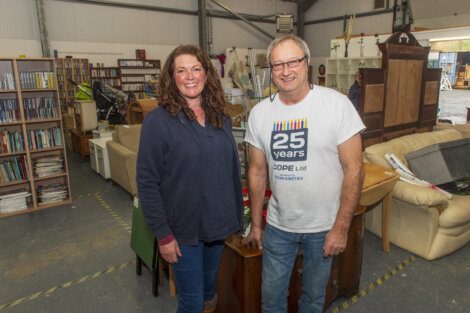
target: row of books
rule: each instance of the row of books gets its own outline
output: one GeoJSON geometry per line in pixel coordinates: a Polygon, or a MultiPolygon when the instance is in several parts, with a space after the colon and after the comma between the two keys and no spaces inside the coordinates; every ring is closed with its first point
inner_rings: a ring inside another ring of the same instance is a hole
{"type": "Polygon", "coordinates": [[[44,177],[56,174],[63,173],[64,171],[64,164],[62,156],[53,155],[51,156],[46,156],[34,159],[33,162],[34,173],[36,177],[44,177]]]}
{"type": "Polygon", "coordinates": [[[23,135],[21,131],[17,131],[3,130],[4,131],[0,131],[0,153],[8,153],[19,152],[24,151],[24,140],[23,135]]]}
{"type": "Polygon", "coordinates": [[[0,123],[16,122],[20,119],[18,107],[18,103],[16,99],[0,99],[0,123]]]}
{"type": "Polygon", "coordinates": [[[0,79],[0,90],[14,90],[15,88],[15,81],[13,73],[4,73],[2,78],[1,76],[0,79]]]}
{"type": "Polygon", "coordinates": [[[36,71],[34,72],[20,72],[20,84],[22,89],[51,88],[55,88],[55,72],[40,72],[36,71]]]}
{"type": "Polygon", "coordinates": [[[94,68],[92,69],[91,70],[91,75],[94,77],[117,77],[119,76],[119,72],[118,69],[108,68],[94,68]]]}
{"type": "Polygon", "coordinates": [[[18,181],[27,180],[28,178],[26,163],[23,155],[18,157],[14,157],[10,159],[4,159],[0,164],[0,183],[5,183],[18,181]]]}
{"type": "Polygon", "coordinates": [[[121,76],[124,75],[129,74],[133,75],[134,74],[139,74],[156,75],[160,74],[160,69],[156,68],[135,69],[130,68],[125,68],[127,69],[121,69],[121,76]]]}
{"type": "Polygon", "coordinates": [[[35,97],[33,98],[24,98],[23,100],[24,104],[24,108],[25,118],[28,119],[54,118],[58,117],[57,109],[54,97],[35,97]]]}
{"type": "Polygon", "coordinates": [[[143,83],[141,84],[126,84],[122,86],[122,91],[128,92],[131,91],[144,91],[144,85],[143,83]]]}
{"type": "Polygon", "coordinates": [[[53,184],[41,185],[37,187],[38,203],[40,204],[44,204],[66,200],[68,196],[68,193],[66,185],[62,183],[55,183],[53,184]]]}
{"type": "Polygon", "coordinates": [[[33,150],[53,147],[58,146],[62,146],[61,129],[58,127],[50,127],[52,128],[45,129],[27,130],[28,145],[29,149],[33,149],[33,150]]]}
{"type": "Polygon", "coordinates": [[[27,209],[27,204],[31,195],[32,194],[24,189],[18,189],[13,191],[9,191],[8,193],[0,194],[0,213],[4,213],[27,209]]]}

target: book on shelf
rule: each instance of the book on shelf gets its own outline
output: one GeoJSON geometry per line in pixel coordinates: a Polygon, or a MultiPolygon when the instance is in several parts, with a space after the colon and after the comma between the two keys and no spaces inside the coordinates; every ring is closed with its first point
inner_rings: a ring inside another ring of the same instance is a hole
{"type": "Polygon", "coordinates": [[[119,77],[119,73],[118,68],[95,68],[91,69],[91,76],[94,78],[107,77],[105,78],[115,77],[119,77]]]}
{"type": "Polygon", "coordinates": [[[44,177],[56,174],[63,173],[64,171],[64,164],[62,156],[52,155],[54,156],[47,156],[34,159],[33,162],[34,173],[36,177],[44,177]]]}
{"type": "Polygon", "coordinates": [[[15,81],[13,73],[4,73],[2,78],[1,76],[0,79],[0,90],[4,90],[6,91],[15,89],[15,81]]]}
{"type": "Polygon", "coordinates": [[[57,118],[58,116],[56,104],[54,97],[29,97],[23,99],[25,117],[27,120],[32,119],[38,119],[57,118]]]}
{"type": "Polygon", "coordinates": [[[15,157],[10,159],[4,159],[0,164],[0,183],[7,183],[11,182],[27,180],[28,179],[26,163],[23,155],[19,157],[15,157]]]}
{"type": "Polygon", "coordinates": [[[52,128],[44,129],[28,130],[27,133],[28,145],[29,149],[37,150],[38,149],[49,148],[58,146],[62,146],[61,129],[58,127],[50,127],[52,128]]]}
{"type": "Polygon", "coordinates": [[[16,122],[20,120],[18,105],[18,103],[16,99],[0,99],[0,123],[7,123],[16,122]]]}
{"type": "Polygon", "coordinates": [[[55,88],[55,72],[20,72],[20,84],[22,89],[40,89],[47,88],[51,89],[55,88]]]}
{"type": "Polygon", "coordinates": [[[2,130],[4,131],[0,131],[0,153],[12,153],[17,152],[24,151],[24,139],[21,131],[16,131],[2,130]]]}
{"type": "Polygon", "coordinates": [[[62,183],[55,183],[51,184],[43,185],[38,186],[37,191],[38,196],[39,204],[44,204],[66,200],[68,196],[68,193],[66,185],[62,183]]]}
{"type": "Polygon", "coordinates": [[[27,209],[27,201],[31,194],[31,193],[24,189],[20,189],[16,190],[10,191],[8,193],[4,193],[0,194],[0,213],[4,213],[27,209]]]}

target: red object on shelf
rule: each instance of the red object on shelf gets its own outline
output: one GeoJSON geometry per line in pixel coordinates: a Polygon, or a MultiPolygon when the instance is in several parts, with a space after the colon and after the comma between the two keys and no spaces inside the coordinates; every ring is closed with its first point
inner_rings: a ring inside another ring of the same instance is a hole
{"type": "MultiPolygon", "coordinates": [[[[267,204],[272,194],[272,192],[270,189],[266,189],[265,194],[265,203],[262,215],[263,217],[263,222],[266,223],[267,209],[267,204]]],[[[242,191],[244,202],[244,206],[249,207],[250,203],[248,193],[248,188],[243,188],[242,191]]]]}
{"type": "Polygon", "coordinates": [[[145,49],[136,49],[135,51],[136,55],[136,59],[142,60],[146,60],[146,53],[145,49]]]}

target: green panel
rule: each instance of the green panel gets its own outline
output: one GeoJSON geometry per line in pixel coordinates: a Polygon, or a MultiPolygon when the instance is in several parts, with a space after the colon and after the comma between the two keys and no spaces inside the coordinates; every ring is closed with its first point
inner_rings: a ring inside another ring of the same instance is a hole
{"type": "Polygon", "coordinates": [[[138,206],[133,208],[132,222],[131,243],[131,247],[134,251],[142,260],[149,268],[154,268],[155,264],[153,264],[153,258],[155,246],[154,244],[155,238],[153,234],[149,228],[144,218],[143,212],[139,204],[138,206]]]}

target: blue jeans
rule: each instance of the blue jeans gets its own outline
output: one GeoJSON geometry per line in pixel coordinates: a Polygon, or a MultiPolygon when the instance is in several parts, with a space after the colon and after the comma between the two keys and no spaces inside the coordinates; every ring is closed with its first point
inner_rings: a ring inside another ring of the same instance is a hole
{"type": "Polygon", "coordinates": [[[284,231],[276,228],[268,224],[265,229],[263,237],[263,257],[262,280],[262,313],[283,313],[287,312],[287,303],[288,289],[291,275],[300,244],[302,245],[303,257],[303,263],[302,276],[303,284],[299,310],[300,313],[322,313],[325,299],[326,287],[330,274],[332,257],[323,257],[323,249],[326,232],[314,233],[293,233],[284,231]]]}
{"type": "Polygon", "coordinates": [[[182,256],[178,258],[178,262],[172,265],[175,276],[175,281],[178,293],[178,304],[177,313],[199,313],[203,312],[204,301],[212,300],[215,294],[216,281],[219,266],[224,246],[224,241],[218,241],[207,243],[201,241],[196,245],[179,245],[182,256]]]}

